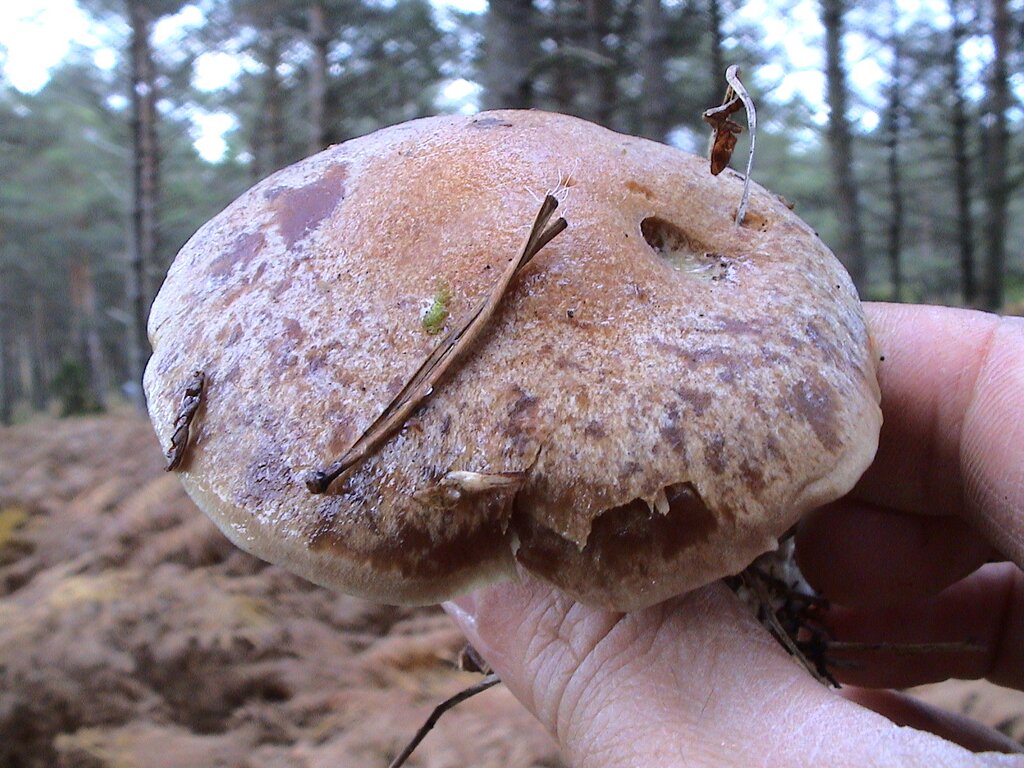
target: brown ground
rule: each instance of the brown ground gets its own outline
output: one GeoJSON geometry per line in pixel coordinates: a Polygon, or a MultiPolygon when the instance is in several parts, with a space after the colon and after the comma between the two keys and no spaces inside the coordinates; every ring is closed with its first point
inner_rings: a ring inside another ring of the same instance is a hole
{"type": "MultiPolygon", "coordinates": [[[[461,645],[459,633],[438,609],[407,610],[370,604],[318,588],[236,550],[188,500],[175,476],[162,471],[163,458],[148,423],[131,414],[40,423],[0,430],[0,767],[83,766],[90,768],[184,768],[192,766],[330,768],[385,766],[439,701],[479,678],[453,670],[451,663],[461,645]]],[[[411,766],[560,766],[552,740],[503,688],[491,690],[445,717],[417,753],[411,766]]]]}
{"type": "MultiPolygon", "coordinates": [[[[462,641],[438,609],[402,609],[373,605],[316,587],[234,549],[186,497],[175,476],[162,472],[163,458],[147,422],[130,413],[95,418],[39,422],[0,431],[0,767],[172,768],[197,766],[310,768],[383,767],[412,734],[435,703],[479,678],[453,670],[451,663],[462,641]]],[[[409,763],[420,768],[561,766],[551,740],[502,687],[489,691],[445,717],[409,763]]],[[[977,683],[932,685],[924,695],[932,701],[963,711],[1024,741],[1024,696],[977,683]]]]}

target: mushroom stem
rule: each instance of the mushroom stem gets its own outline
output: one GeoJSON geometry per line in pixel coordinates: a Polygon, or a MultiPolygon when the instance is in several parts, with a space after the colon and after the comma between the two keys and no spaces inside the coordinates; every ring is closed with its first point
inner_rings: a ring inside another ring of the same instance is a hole
{"type": "Polygon", "coordinates": [[[547,194],[518,258],[511,261],[496,285],[465,319],[446,336],[420,366],[403,388],[343,456],[325,468],[310,472],[305,479],[306,486],[311,493],[318,494],[326,492],[330,485],[343,475],[357,467],[401,428],[413,411],[428,399],[438,381],[473,343],[494,314],[513,279],[528,265],[535,255],[568,226],[565,218],[559,218],[548,228],[548,223],[560,203],[553,195],[547,194]]]}

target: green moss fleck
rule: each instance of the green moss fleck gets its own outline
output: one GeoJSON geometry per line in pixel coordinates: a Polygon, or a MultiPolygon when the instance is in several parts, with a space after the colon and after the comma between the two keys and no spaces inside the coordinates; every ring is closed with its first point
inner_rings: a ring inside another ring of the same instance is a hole
{"type": "Polygon", "coordinates": [[[441,332],[449,315],[448,306],[452,298],[451,291],[447,283],[442,281],[435,292],[430,305],[422,317],[422,326],[427,333],[435,335],[441,332]]]}
{"type": "Polygon", "coordinates": [[[16,532],[28,519],[28,514],[26,510],[16,506],[0,508],[0,549],[13,539],[16,532]]]}

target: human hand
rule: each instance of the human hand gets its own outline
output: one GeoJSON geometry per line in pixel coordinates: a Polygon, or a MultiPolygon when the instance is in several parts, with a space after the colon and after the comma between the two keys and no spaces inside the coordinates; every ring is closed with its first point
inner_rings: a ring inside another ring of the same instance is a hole
{"type": "MultiPolygon", "coordinates": [[[[892,305],[867,305],[869,321],[884,361],[879,368],[885,419],[876,460],[850,496],[809,516],[797,535],[798,559],[809,581],[835,603],[824,619],[839,640],[907,643],[970,641],[961,652],[860,655],[860,668],[835,670],[841,682],[873,688],[900,687],[952,677],[985,677],[1003,685],[1024,688],[1024,486],[1024,321],[960,310],[892,305]]],[[[1012,741],[961,717],[938,712],[899,694],[862,688],[826,689],[795,664],[721,583],[626,615],[585,607],[524,574],[520,583],[486,588],[445,607],[519,700],[550,730],[574,768],[625,766],[905,766],[1024,765],[1024,757],[968,752],[1015,749],[1012,741]]]]}

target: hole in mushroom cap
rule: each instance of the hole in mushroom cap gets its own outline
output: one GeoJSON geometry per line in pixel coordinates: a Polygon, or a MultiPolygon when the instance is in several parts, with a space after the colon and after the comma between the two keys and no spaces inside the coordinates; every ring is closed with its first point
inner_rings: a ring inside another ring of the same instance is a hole
{"type": "Polygon", "coordinates": [[[706,247],[679,227],[659,217],[652,216],[643,219],[640,226],[642,235],[650,247],[663,259],[678,271],[713,281],[722,280],[730,275],[730,260],[706,247]]]}

